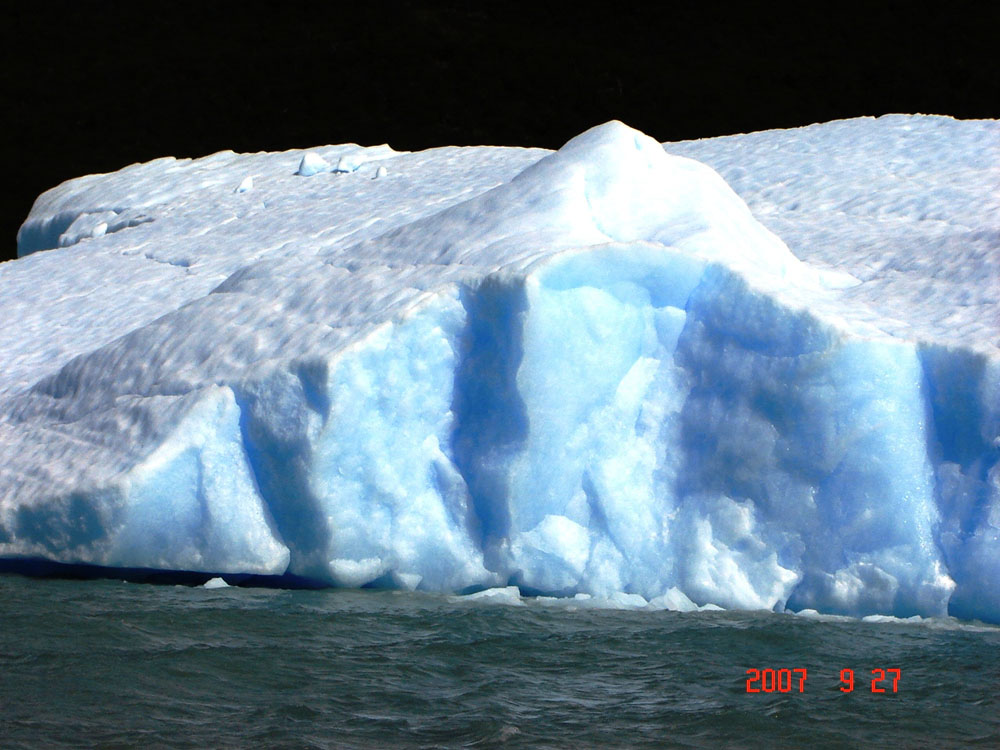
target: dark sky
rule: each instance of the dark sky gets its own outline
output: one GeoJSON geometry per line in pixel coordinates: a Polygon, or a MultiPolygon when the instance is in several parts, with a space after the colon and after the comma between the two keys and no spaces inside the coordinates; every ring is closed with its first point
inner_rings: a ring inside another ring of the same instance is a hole
{"type": "Polygon", "coordinates": [[[168,155],[193,158],[220,150],[261,151],[350,142],[411,150],[450,144],[528,145],[555,148],[577,133],[606,120],[619,119],[663,141],[809,124],[838,118],[894,112],[923,112],[968,117],[1000,117],[1000,83],[993,46],[997,20],[965,11],[915,13],[911,3],[884,3],[860,16],[839,12],[817,16],[820,3],[802,3],[798,14],[778,13],[772,4],[755,3],[733,15],[723,9],[692,10],[693,3],[658,3],[656,11],[557,3],[521,10],[507,2],[369,2],[360,9],[339,1],[259,4],[203,0],[199,2],[35,2],[0,19],[0,95],[6,199],[2,203],[0,260],[15,256],[16,232],[39,193],[67,179],[168,155]]]}

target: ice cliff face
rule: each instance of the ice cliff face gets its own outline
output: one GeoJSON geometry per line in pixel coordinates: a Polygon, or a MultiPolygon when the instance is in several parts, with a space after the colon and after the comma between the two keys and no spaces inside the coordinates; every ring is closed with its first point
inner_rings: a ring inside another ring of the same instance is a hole
{"type": "Polygon", "coordinates": [[[553,153],[523,149],[439,149],[413,154],[345,146],[279,154],[219,154],[192,162],[166,159],[68,182],[40,197],[19,235],[22,259],[0,266],[0,311],[12,322],[0,337],[0,556],[133,568],[298,576],[322,583],[465,591],[513,583],[526,593],[636,595],[664,607],[814,608],[826,612],[975,616],[1000,622],[1000,207],[1000,130],[995,123],[897,116],[663,147],[619,122],[594,127],[553,153]],[[752,208],[711,168],[680,153],[716,164],[752,208]],[[851,164],[876,171],[863,180],[851,164]]]}

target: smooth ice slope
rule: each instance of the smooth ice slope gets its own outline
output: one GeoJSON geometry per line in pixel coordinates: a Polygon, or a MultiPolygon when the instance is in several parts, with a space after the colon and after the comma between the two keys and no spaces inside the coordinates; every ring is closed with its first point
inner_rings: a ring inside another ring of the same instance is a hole
{"type": "Polygon", "coordinates": [[[296,575],[321,583],[467,591],[515,584],[524,593],[595,596],[631,606],[793,608],[852,614],[955,615],[1000,621],[1000,316],[998,123],[896,116],[680,144],[660,144],[616,121],[585,132],[557,151],[452,147],[412,154],[346,145],[279,154],[220,154],[193,161],[160,160],[66,183],[40,197],[19,235],[22,259],[0,266],[0,313],[23,324],[2,331],[0,386],[0,557],[222,574],[296,575]]]}

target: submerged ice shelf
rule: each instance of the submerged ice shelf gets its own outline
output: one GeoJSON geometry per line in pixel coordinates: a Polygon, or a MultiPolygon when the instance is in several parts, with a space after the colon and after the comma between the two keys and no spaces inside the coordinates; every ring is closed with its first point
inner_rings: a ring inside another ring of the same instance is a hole
{"type": "Polygon", "coordinates": [[[562,149],[444,148],[411,154],[349,145],[273,154],[218,154],[194,161],[165,159],[67,182],[39,197],[19,236],[22,259],[0,266],[0,312],[19,324],[0,332],[0,558],[233,575],[292,575],[322,584],[466,591],[516,585],[522,592],[561,596],[580,594],[684,609],[704,605],[845,613],[1000,618],[1000,129],[997,122],[892,116],[663,146],[619,122],[606,123],[571,140],[562,149]]]}

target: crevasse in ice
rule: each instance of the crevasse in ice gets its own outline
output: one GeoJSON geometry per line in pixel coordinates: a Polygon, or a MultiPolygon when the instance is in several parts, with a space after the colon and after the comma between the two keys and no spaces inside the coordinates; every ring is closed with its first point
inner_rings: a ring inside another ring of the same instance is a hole
{"type": "Polygon", "coordinates": [[[704,605],[867,614],[954,615],[1000,621],[1000,212],[1000,131],[996,122],[893,116],[663,146],[617,121],[591,129],[557,150],[447,147],[413,154],[348,145],[272,154],[218,154],[194,161],[166,159],[71,181],[40,196],[19,235],[20,260],[0,266],[0,311],[9,325],[0,334],[0,557],[129,568],[298,576],[324,584],[466,591],[513,585],[528,594],[595,596],[683,609],[704,605]]]}

